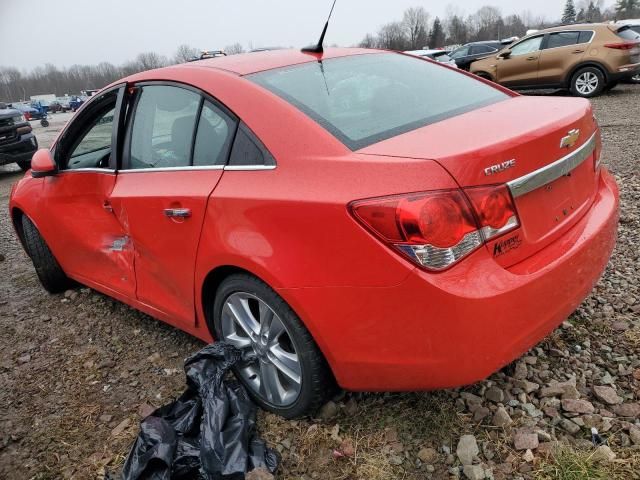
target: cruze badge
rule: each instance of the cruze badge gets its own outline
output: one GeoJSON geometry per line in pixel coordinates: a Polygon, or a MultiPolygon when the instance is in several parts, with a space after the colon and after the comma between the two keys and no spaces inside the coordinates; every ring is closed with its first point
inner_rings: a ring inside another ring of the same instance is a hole
{"type": "Polygon", "coordinates": [[[580,136],[580,130],[578,129],[574,129],[570,131],[569,131],[567,136],[563,137],[561,140],[560,144],[560,148],[570,148],[575,145],[578,140],[580,136]]]}
{"type": "Polygon", "coordinates": [[[506,161],[499,164],[493,165],[484,169],[485,176],[490,176],[504,171],[510,168],[515,167],[516,163],[515,158],[510,160],[506,161]]]}

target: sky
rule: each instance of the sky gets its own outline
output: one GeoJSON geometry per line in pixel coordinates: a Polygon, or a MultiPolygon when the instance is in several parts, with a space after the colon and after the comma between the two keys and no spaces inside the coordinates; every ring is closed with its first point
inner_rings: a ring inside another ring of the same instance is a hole
{"type": "MultiPolygon", "coordinates": [[[[77,64],[96,64],[103,61],[119,64],[134,58],[139,52],[152,51],[172,57],[178,45],[187,44],[200,49],[219,49],[239,41],[244,47],[284,46],[301,47],[317,41],[331,5],[331,0],[105,0],[0,0],[0,66],[11,66],[23,70],[50,63],[62,68],[77,64]]],[[[326,38],[326,43],[347,46],[355,45],[368,33],[375,33],[383,23],[401,19],[404,9],[413,6],[422,6],[434,16],[445,16],[448,1],[402,0],[338,0],[326,38]]],[[[552,19],[561,17],[564,0],[538,0],[534,2],[515,2],[511,0],[460,0],[451,4],[465,13],[470,13],[487,4],[500,8],[504,14],[519,13],[525,10],[552,19]]]]}

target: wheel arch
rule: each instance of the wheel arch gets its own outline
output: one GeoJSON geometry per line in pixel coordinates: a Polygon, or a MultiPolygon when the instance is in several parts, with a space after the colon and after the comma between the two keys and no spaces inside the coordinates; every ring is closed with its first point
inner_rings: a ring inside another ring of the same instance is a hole
{"type": "Polygon", "coordinates": [[[476,72],[471,72],[475,75],[479,77],[490,81],[495,82],[495,81],[492,75],[485,71],[481,70],[476,72]]]}
{"type": "Polygon", "coordinates": [[[605,83],[609,83],[610,79],[609,73],[607,69],[604,65],[599,62],[592,60],[582,62],[577,65],[571,69],[569,73],[566,77],[564,82],[565,86],[571,87],[571,82],[576,72],[583,68],[587,67],[591,67],[596,68],[601,71],[605,79],[605,83]]]}
{"type": "Polygon", "coordinates": [[[11,219],[15,230],[19,240],[24,250],[27,251],[24,236],[23,226],[22,223],[22,219],[25,214],[21,209],[17,207],[13,207],[11,210],[11,219]]]}
{"type": "Polygon", "coordinates": [[[304,313],[300,312],[298,308],[277,289],[261,276],[250,270],[236,265],[227,264],[217,266],[211,269],[204,278],[200,291],[201,296],[200,305],[203,311],[204,319],[206,327],[213,338],[217,341],[213,320],[213,307],[217,290],[224,280],[230,276],[236,274],[244,274],[252,276],[259,280],[272,289],[278,295],[282,298],[298,317],[302,323],[311,335],[326,361],[331,373],[335,377],[334,368],[332,364],[333,357],[331,354],[330,349],[325,343],[321,335],[306,321],[304,313]]]}

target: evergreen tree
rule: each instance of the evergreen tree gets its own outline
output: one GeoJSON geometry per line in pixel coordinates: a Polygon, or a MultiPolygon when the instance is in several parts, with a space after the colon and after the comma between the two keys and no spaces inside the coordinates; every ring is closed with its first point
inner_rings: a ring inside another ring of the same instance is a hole
{"type": "Polygon", "coordinates": [[[439,48],[444,46],[445,41],[445,37],[444,30],[441,23],[439,18],[436,17],[433,24],[429,39],[429,48],[439,48]]]}
{"type": "Polygon", "coordinates": [[[588,8],[586,13],[585,20],[592,23],[597,23],[602,21],[602,14],[600,8],[592,1],[588,4],[588,8]]]}
{"type": "Polygon", "coordinates": [[[567,24],[574,23],[576,19],[577,14],[573,0],[567,0],[565,5],[564,12],[562,18],[562,23],[567,24]]]}
{"type": "Polygon", "coordinates": [[[618,19],[633,18],[635,15],[640,14],[640,0],[618,0],[615,8],[618,19]]]}

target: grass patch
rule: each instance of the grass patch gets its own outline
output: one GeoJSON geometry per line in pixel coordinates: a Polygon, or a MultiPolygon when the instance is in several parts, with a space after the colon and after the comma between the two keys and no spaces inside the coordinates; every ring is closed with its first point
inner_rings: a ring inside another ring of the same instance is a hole
{"type": "Polygon", "coordinates": [[[592,452],[581,451],[565,446],[561,446],[550,454],[548,458],[542,461],[540,468],[536,473],[536,479],[541,480],[607,480],[621,477],[614,477],[610,465],[598,464],[592,460],[592,452]]]}

